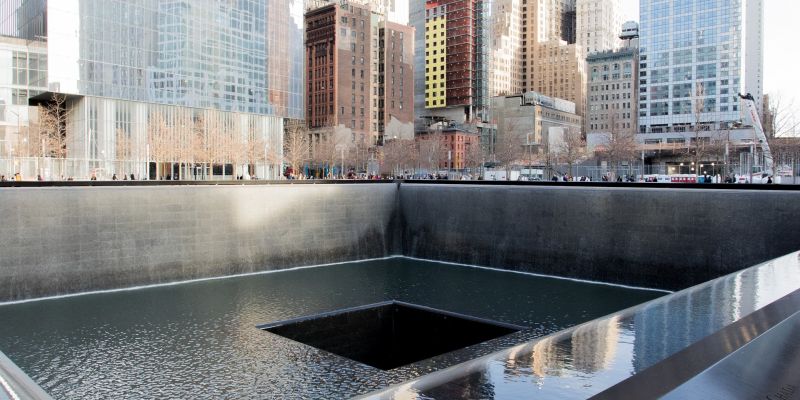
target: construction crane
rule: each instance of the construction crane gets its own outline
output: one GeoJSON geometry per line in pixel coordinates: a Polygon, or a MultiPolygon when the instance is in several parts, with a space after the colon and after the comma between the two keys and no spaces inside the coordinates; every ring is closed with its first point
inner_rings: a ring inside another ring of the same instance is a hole
{"type": "MultiPolygon", "coordinates": [[[[742,121],[744,125],[751,125],[755,132],[755,138],[758,142],[753,145],[759,145],[762,150],[764,161],[763,167],[754,167],[752,171],[749,171],[751,175],[750,183],[757,183],[757,181],[765,182],[774,175],[774,162],[767,138],[759,117],[755,101],[752,95],[749,93],[745,95],[739,94],[740,100],[740,112],[742,115],[742,121]]],[[[755,165],[755,151],[752,157],[755,165]]]]}

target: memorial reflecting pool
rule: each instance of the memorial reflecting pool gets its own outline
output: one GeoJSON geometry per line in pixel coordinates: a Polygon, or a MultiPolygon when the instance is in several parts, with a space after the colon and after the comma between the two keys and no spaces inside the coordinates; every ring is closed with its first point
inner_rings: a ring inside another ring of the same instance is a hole
{"type": "Polygon", "coordinates": [[[107,293],[92,294],[0,306],[0,349],[55,398],[266,398],[279,395],[284,398],[342,398],[363,394],[562,329],[662,296],[665,292],[641,290],[401,258],[308,268],[107,293]],[[262,324],[386,301],[395,300],[520,326],[527,329],[470,348],[392,370],[384,371],[310,347],[256,328],[262,324]]]}

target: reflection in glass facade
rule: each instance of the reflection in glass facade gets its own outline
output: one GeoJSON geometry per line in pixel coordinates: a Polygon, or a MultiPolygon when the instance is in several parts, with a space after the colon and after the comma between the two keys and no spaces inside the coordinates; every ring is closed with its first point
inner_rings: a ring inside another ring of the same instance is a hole
{"type": "Polygon", "coordinates": [[[640,133],[688,132],[696,122],[707,123],[728,122],[739,120],[738,95],[744,83],[742,61],[744,31],[743,27],[742,8],[743,0],[718,1],[714,0],[640,0],[640,42],[641,50],[639,107],[640,133]],[[692,109],[696,107],[703,110],[699,115],[692,109]]]}
{"type": "Polygon", "coordinates": [[[264,178],[277,179],[280,173],[279,166],[275,165],[282,148],[283,119],[261,115],[151,103],[86,96],[68,102],[70,118],[67,128],[67,153],[81,161],[72,172],[76,177],[85,177],[93,173],[101,177],[107,177],[114,173],[121,176],[133,174],[138,178],[160,179],[170,174],[173,179],[204,179],[209,173],[210,165],[231,165],[232,171],[226,173],[239,175],[250,174],[264,178]],[[146,160],[159,166],[148,166],[146,160]]]}
{"type": "MultiPolygon", "coordinates": [[[[269,115],[298,119],[303,117],[302,86],[303,71],[302,14],[302,0],[242,0],[222,2],[211,0],[132,0],[111,2],[106,0],[80,0],[77,19],[49,8],[49,22],[60,26],[77,24],[79,35],[78,55],[65,54],[64,60],[77,58],[79,65],[77,94],[269,115]]],[[[62,88],[72,88],[71,82],[59,82],[62,88]]]]}
{"type": "Polygon", "coordinates": [[[45,8],[46,0],[0,0],[0,35],[25,39],[30,40],[40,40],[47,37],[45,8]]]}
{"type": "MultiPolygon", "coordinates": [[[[0,33],[27,39],[46,39],[48,43],[46,88],[53,92],[70,95],[68,103],[70,120],[67,127],[67,157],[78,161],[77,176],[99,171],[154,176],[151,164],[174,164],[188,168],[192,164],[246,166],[259,176],[279,176],[284,120],[304,118],[303,85],[304,69],[303,0],[0,0],[0,33]],[[206,143],[198,150],[198,142],[206,143]],[[197,124],[209,124],[201,129],[197,124]]],[[[175,170],[157,175],[190,176],[190,171],[175,170]]]]}
{"type": "Polygon", "coordinates": [[[0,35],[36,40],[48,39],[53,73],[51,80],[53,90],[67,93],[243,112],[297,119],[303,119],[303,27],[303,0],[58,0],[0,0],[0,35]]]}

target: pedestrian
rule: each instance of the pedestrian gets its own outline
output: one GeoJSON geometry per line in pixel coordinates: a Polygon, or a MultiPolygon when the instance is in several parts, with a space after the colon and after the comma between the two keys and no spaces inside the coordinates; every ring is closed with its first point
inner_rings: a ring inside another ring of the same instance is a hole
{"type": "Polygon", "coordinates": [[[6,182],[7,180],[5,175],[0,175],[0,182],[6,182]]]}
{"type": "Polygon", "coordinates": [[[130,179],[131,181],[135,180],[135,177],[133,173],[130,174],[130,179]]]}
{"type": "Polygon", "coordinates": [[[37,174],[37,181],[44,181],[43,177],[39,174],[37,174]]]}
{"type": "Polygon", "coordinates": [[[773,183],[772,176],[769,176],[767,180],[767,184],[771,184],[773,183]]]}
{"type": "Polygon", "coordinates": [[[116,173],[115,172],[112,176],[112,180],[114,180],[114,181],[118,180],[116,173]]]}

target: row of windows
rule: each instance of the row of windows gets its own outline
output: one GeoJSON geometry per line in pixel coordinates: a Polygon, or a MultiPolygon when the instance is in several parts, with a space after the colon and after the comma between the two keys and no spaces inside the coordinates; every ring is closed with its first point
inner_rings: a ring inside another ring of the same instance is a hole
{"type": "Polygon", "coordinates": [[[28,53],[19,51],[14,51],[12,55],[12,84],[21,86],[42,87],[47,87],[47,54],[28,53]]]}
{"type": "MultiPolygon", "coordinates": [[[[590,124],[590,130],[594,131],[599,130],[606,130],[611,129],[611,124],[590,124]]],[[[629,122],[620,122],[622,123],[618,123],[614,124],[614,129],[630,129],[631,127],[631,123],[629,122]]]]}
{"type": "Polygon", "coordinates": [[[432,46],[445,46],[446,42],[443,38],[442,40],[438,41],[426,41],[426,49],[432,46]]]}
{"type": "Polygon", "coordinates": [[[689,101],[659,102],[655,102],[650,104],[649,112],[640,105],[639,117],[656,116],[679,115],[688,115],[694,113],[695,105],[703,113],[726,112],[730,111],[734,112],[738,111],[738,105],[721,105],[718,107],[715,99],[705,99],[701,104],[696,105],[689,101]],[[670,114],[670,103],[673,106],[670,114]]]}
{"type": "Polygon", "coordinates": [[[632,89],[632,82],[621,82],[623,83],[618,83],[595,85],[590,85],[590,92],[595,92],[613,90],[628,89],[632,89]]]}

